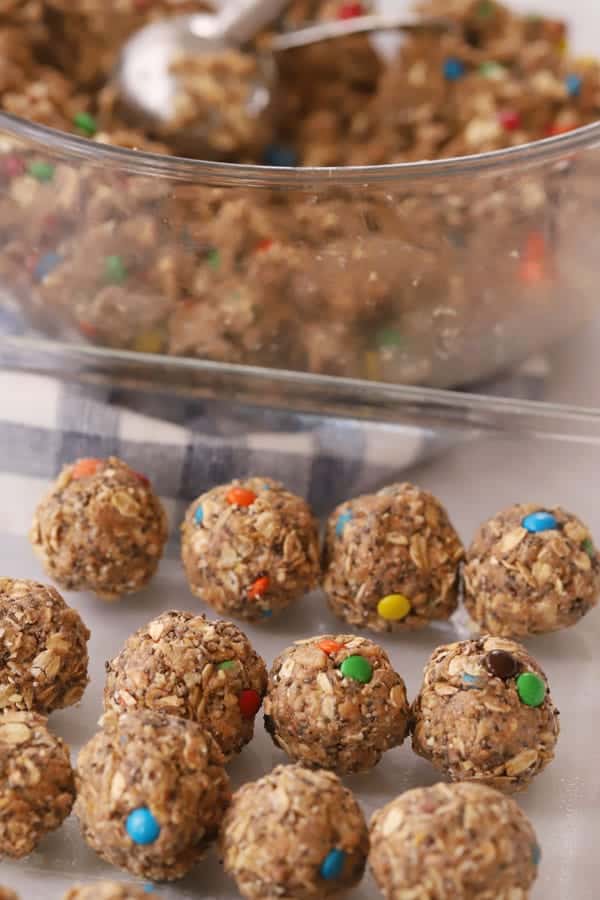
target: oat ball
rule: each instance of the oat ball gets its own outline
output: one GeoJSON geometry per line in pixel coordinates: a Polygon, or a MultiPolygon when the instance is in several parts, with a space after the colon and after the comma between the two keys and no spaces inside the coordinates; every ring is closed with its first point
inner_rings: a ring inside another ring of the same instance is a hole
{"type": "Polygon", "coordinates": [[[371,820],[369,865],[385,900],[510,900],[527,900],[530,888],[536,878],[540,852],[532,825],[514,800],[483,784],[441,784],[410,790],[377,811],[371,820]]]}
{"type": "Polygon", "coordinates": [[[402,744],[406,735],[409,713],[404,682],[394,670],[385,651],[370,640],[352,635],[326,635],[300,641],[285,650],[272,664],[264,707],[266,728],[275,743],[293,759],[308,766],[330,769],[342,774],[366,771],[375,766],[387,750],[402,744]]]}
{"type": "Polygon", "coordinates": [[[43,714],[75,704],[82,696],[88,681],[87,671],[88,661],[87,643],[90,634],[77,611],[68,606],[55,588],[30,580],[0,578],[0,710],[33,710],[43,714]]]}
{"type": "Polygon", "coordinates": [[[502,636],[523,636],[553,631],[573,625],[597,604],[600,591],[600,563],[590,531],[578,518],[559,507],[544,509],[532,504],[518,504],[505,510],[482,525],[468,551],[464,571],[465,605],[470,615],[483,631],[502,636]]]}
{"type": "Polygon", "coordinates": [[[132,884],[110,881],[101,881],[88,885],[75,885],[64,895],[63,900],[148,900],[148,892],[142,888],[132,884]]]}
{"type": "Polygon", "coordinates": [[[10,889],[2,886],[0,886],[0,900],[19,900],[17,893],[10,889]]]}
{"type": "Polygon", "coordinates": [[[162,614],[131,636],[118,656],[107,664],[107,676],[104,697],[105,708],[121,712],[139,708],[153,709],[198,722],[210,731],[227,759],[240,751],[253,737],[255,716],[259,709],[266,689],[267,674],[264,662],[253,649],[247,638],[234,624],[224,621],[209,621],[203,616],[185,612],[170,611],[162,614]]]}
{"type": "Polygon", "coordinates": [[[476,781],[509,793],[525,789],[534,776],[544,769],[552,759],[559,732],[558,710],[554,707],[545,673],[522,645],[507,639],[487,636],[480,639],[463,641],[439,647],[432,655],[424,671],[424,682],[412,709],[413,749],[454,781],[476,781]]]}
{"type": "Polygon", "coordinates": [[[324,585],[332,612],[352,625],[378,631],[404,631],[422,627],[433,620],[446,619],[454,612],[457,604],[458,571],[464,552],[461,542],[440,502],[431,494],[408,483],[390,485],[374,495],[365,495],[341,504],[329,517],[324,554],[324,585]]]}
{"type": "Polygon", "coordinates": [[[224,821],[221,836],[221,849],[225,870],[232,875],[242,896],[251,900],[277,900],[284,897],[294,900],[340,896],[362,879],[368,851],[368,832],[362,811],[352,794],[333,773],[307,769],[298,765],[278,766],[258,781],[246,784],[237,791],[224,821]]]}
{"type": "Polygon", "coordinates": [[[77,797],[75,808],[85,840],[104,860],[137,876],[158,881],[170,881],[183,877],[202,856],[209,845],[216,839],[219,827],[230,798],[229,780],[224,768],[224,758],[216,743],[207,731],[195,722],[147,710],[139,710],[121,715],[107,714],[101,721],[101,729],[82,749],[79,755],[76,775],[77,797]]]}
{"type": "Polygon", "coordinates": [[[48,731],[45,718],[36,713],[25,711],[10,711],[0,714],[0,855],[19,859],[31,853],[46,834],[59,827],[70,812],[75,798],[75,786],[68,748],[62,740],[48,731]]]}
{"type": "Polygon", "coordinates": [[[30,539],[47,572],[54,580],[67,589],[92,591],[104,600],[117,600],[123,595],[138,591],[151,579],[157,568],[167,537],[167,519],[162,505],[145,476],[136,472],[120,459],[111,457],[107,459],[82,459],[64,467],[48,494],[37,508],[30,533],[30,539]]]}
{"type": "Polygon", "coordinates": [[[282,484],[268,478],[253,477],[214,488],[196,499],[188,509],[182,529],[182,558],[191,591],[219,612],[253,621],[268,618],[302,597],[318,583],[320,576],[318,525],[307,503],[301,498],[286,490],[282,484]]]}

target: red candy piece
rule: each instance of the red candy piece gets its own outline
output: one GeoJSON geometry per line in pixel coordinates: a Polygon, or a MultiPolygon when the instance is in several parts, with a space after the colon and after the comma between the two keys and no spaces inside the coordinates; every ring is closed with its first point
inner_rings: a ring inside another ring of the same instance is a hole
{"type": "Polygon", "coordinates": [[[252,505],[258,496],[253,491],[238,487],[233,487],[228,493],[226,499],[229,504],[244,507],[248,507],[252,505]]]}
{"type": "Polygon", "coordinates": [[[547,250],[545,238],[541,232],[533,231],[528,235],[523,254],[520,270],[520,277],[523,282],[527,284],[537,284],[543,281],[546,276],[546,270],[547,250]]]}
{"type": "Polygon", "coordinates": [[[545,132],[545,136],[549,137],[558,136],[569,132],[575,129],[578,125],[570,124],[572,125],[552,123],[546,128],[545,132]]]}
{"type": "Polygon", "coordinates": [[[364,9],[361,3],[357,2],[345,2],[340,8],[338,12],[338,19],[344,20],[358,17],[364,14],[364,9]]]}
{"type": "Polygon", "coordinates": [[[25,173],[26,169],[25,163],[19,156],[9,155],[2,160],[2,171],[9,177],[16,177],[25,173]]]}
{"type": "Polygon", "coordinates": [[[82,334],[91,339],[95,338],[97,335],[97,329],[92,325],[88,323],[84,322],[79,322],[79,329],[82,334]]]}
{"type": "Polygon", "coordinates": [[[507,131],[514,131],[520,128],[521,124],[521,115],[515,110],[507,110],[500,112],[498,117],[501,125],[507,131]]]}
{"type": "Polygon", "coordinates": [[[133,471],[134,476],[145,486],[148,487],[150,486],[150,480],[144,475],[143,474],[136,471],[133,471]]]}
{"type": "Polygon", "coordinates": [[[340,643],[330,639],[323,639],[317,643],[318,648],[322,650],[326,655],[332,655],[336,653],[342,649],[344,645],[340,643]]]}
{"type": "Polygon", "coordinates": [[[253,719],[256,715],[261,706],[262,700],[259,694],[255,690],[247,689],[241,692],[239,696],[239,706],[241,714],[244,719],[253,719]]]}
{"type": "Polygon", "coordinates": [[[72,469],[71,476],[74,480],[94,475],[102,465],[102,460],[91,458],[82,458],[76,462],[72,469]]]}
{"type": "Polygon", "coordinates": [[[250,599],[255,599],[259,598],[265,594],[269,588],[270,584],[270,580],[267,576],[263,576],[255,581],[249,588],[247,593],[250,599]]]}
{"type": "Polygon", "coordinates": [[[265,252],[269,250],[273,246],[274,242],[271,238],[263,238],[256,246],[256,252],[265,252]]]}

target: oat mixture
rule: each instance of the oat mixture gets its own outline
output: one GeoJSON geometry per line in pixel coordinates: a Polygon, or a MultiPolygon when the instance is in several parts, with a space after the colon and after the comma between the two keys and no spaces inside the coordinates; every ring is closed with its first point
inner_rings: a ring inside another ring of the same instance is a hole
{"type": "MultiPolygon", "coordinates": [[[[572,237],[590,207],[588,177],[578,161],[488,179],[484,187],[468,178],[433,186],[412,180],[357,190],[346,188],[286,192],[152,179],[82,162],[74,165],[4,138],[0,147],[0,276],[34,323],[46,331],[117,348],[383,380],[447,385],[483,375],[520,357],[523,345],[548,342],[585,313],[587,251],[572,237]]],[[[423,10],[450,16],[457,28],[435,40],[426,32],[408,37],[392,62],[383,61],[365,36],[291,52],[281,59],[277,119],[270,145],[250,154],[243,114],[223,124],[222,152],[239,161],[326,166],[407,161],[492,150],[555,134],[597,119],[600,108],[600,63],[568,55],[564,22],[514,14],[493,0],[436,0],[423,10]]],[[[192,2],[12,0],[0,10],[0,104],[9,112],[101,142],[167,153],[169,137],[140,132],[121,116],[118,96],[106,81],[122,41],[148,20],[201,6],[192,2]]],[[[369,3],[292,1],[278,28],[370,11],[369,3]]],[[[205,109],[216,80],[182,61],[183,73],[178,109],[183,122],[205,109]]],[[[225,60],[209,61],[223,85],[225,60]]],[[[245,63],[234,54],[229,59],[228,73],[245,63]]]]}
{"type": "Polygon", "coordinates": [[[45,718],[33,712],[10,711],[0,714],[0,858],[6,856],[19,859],[31,853],[46,834],[58,828],[71,811],[75,797],[75,784],[69,756],[69,749],[63,741],[48,731],[45,718]]]}
{"type": "Polygon", "coordinates": [[[518,637],[553,631],[573,625],[597,604],[600,591],[600,563],[590,531],[577,517],[558,507],[545,509],[533,504],[518,504],[503,511],[481,526],[468,551],[464,575],[466,608],[473,619],[484,631],[497,635],[518,637]]]}
{"type": "Polygon", "coordinates": [[[172,611],[162,614],[129,638],[120,654],[106,665],[107,675],[104,696],[105,708],[120,712],[143,708],[155,710],[195,721],[208,729],[219,745],[226,759],[239,752],[253,738],[254,718],[260,707],[267,683],[266,667],[245,636],[234,624],[224,621],[208,621],[203,615],[172,611]]]}
{"type": "Polygon", "coordinates": [[[216,487],[197,498],[189,507],[182,528],[182,558],[191,592],[222,614],[231,615],[253,621],[269,618],[302,597],[318,584],[320,574],[318,524],[307,503],[301,498],[286,490],[282,484],[269,478],[252,477],[216,487]]]}
{"type": "Polygon", "coordinates": [[[43,714],[75,704],[81,699],[88,682],[88,659],[87,644],[90,634],[77,611],[68,606],[55,588],[34,581],[0,578],[0,710],[32,710],[43,714]]]}
{"type": "Polygon", "coordinates": [[[208,846],[216,839],[219,826],[230,799],[229,779],[225,771],[223,755],[209,733],[196,723],[160,713],[143,710],[120,715],[106,714],[101,722],[101,730],[80,750],[76,771],[77,797],[75,809],[85,840],[108,863],[144,878],[160,881],[170,881],[183,877],[204,854],[208,846]]]}
{"type": "Polygon", "coordinates": [[[225,869],[235,880],[241,895],[249,900],[318,900],[343,894],[362,879],[368,851],[368,832],[362,811],[352,794],[333,773],[307,769],[297,765],[279,766],[258,781],[246,784],[235,794],[224,820],[221,835],[221,850],[225,869]]]}
{"type": "Polygon", "coordinates": [[[30,533],[31,542],[50,577],[67,589],[93,591],[103,599],[111,601],[139,590],[150,581],[158,566],[167,537],[166,514],[148,479],[133,470],[122,460],[112,457],[106,459],[81,459],[64,467],[48,494],[37,507],[30,533]]]}
{"type": "Polygon", "coordinates": [[[110,881],[102,881],[87,885],[76,885],[72,888],[64,895],[63,900],[148,900],[148,891],[145,890],[132,884],[110,881]]]}
{"type": "Polygon", "coordinates": [[[415,629],[439,619],[448,619],[457,607],[459,565],[464,555],[462,544],[442,505],[433,495],[408,483],[390,485],[373,495],[362,496],[341,504],[329,517],[324,555],[324,586],[332,611],[353,626],[369,628],[374,631],[402,631],[415,629]]]}
{"type": "Polygon", "coordinates": [[[385,651],[368,639],[345,634],[320,636],[296,642],[276,658],[270,671],[268,689],[264,705],[264,723],[274,742],[294,760],[310,767],[320,767],[344,774],[368,771],[375,766],[386,751],[401,745],[407,732],[409,711],[404,682],[394,670],[385,651]]]}
{"type": "Polygon", "coordinates": [[[441,783],[430,787],[411,790],[398,797],[373,815],[370,828],[371,848],[369,862],[374,876],[385,900],[526,900],[537,873],[540,851],[532,825],[513,799],[483,785],[441,783]]]}
{"type": "Polygon", "coordinates": [[[479,639],[459,642],[440,647],[433,653],[425,668],[423,685],[412,707],[413,750],[455,781],[473,781],[510,793],[524,790],[535,776],[552,761],[559,732],[558,710],[554,706],[545,674],[539,665],[522,645],[508,639],[486,637],[479,639]]]}

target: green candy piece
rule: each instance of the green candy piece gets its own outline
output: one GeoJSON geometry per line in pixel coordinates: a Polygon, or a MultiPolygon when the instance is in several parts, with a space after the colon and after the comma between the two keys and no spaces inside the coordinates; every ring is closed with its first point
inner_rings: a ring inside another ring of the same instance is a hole
{"type": "Polygon", "coordinates": [[[106,258],[105,263],[105,276],[107,281],[114,284],[121,284],[127,277],[127,271],[125,266],[121,257],[117,255],[111,255],[106,258]]]}
{"type": "Polygon", "coordinates": [[[495,10],[495,4],[490,0],[481,0],[481,1],[477,9],[477,15],[481,18],[487,18],[493,14],[495,10]]]}
{"type": "Polygon", "coordinates": [[[221,261],[219,251],[214,249],[208,253],[207,257],[207,261],[209,265],[212,269],[216,271],[219,269],[221,261]]]}
{"type": "Polygon", "coordinates": [[[235,668],[235,661],[231,660],[227,660],[218,664],[218,669],[223,671],[230,670],[235,668]]]}
{"type": "Polygon", "coordinates": [[[546,688],[543,680],[537,674],[530,672],[524,672],[517,678],[516,685],[520,700],[526,705],[532,707],[540,707],[544,701],[546,694],[546,688]]]}
{"type": "Polygon", "coordinates": [[[587,555],[590,559],[594,559],[596,555],[595,547],[592,541],[588,537],[582,542],[582,548],[587,555]]]}
{"type": "Polygon", "coordinates": [[[357,655],[353,655],[346,658],[341,664],[340,669],[344,676],[360,682],[366,684],[371,681],[373,674],[373,669],[368,660],[361,656],[357,655]]]}
{"type": "Polygon", "coordinates": [[[504,67],[499,63],[492,61],[488,61],[481,64],[479,68],[479,73],[485,77],[492,78],[497,77],[505,71],[504,67]]]}
{"type": "Polygon", "coordinates": [[[28,164],[27,172],[40,182],[49,182],[53,179],[55,171],[55,167],[49,163],[41,161],[34,161],[28,164]]]}
{"type": "Polygon", "coordinates": [[[93,116],[86,112],[80,112],[75,115],[73,119],[74,125],[87,136],[92,137],[97,133],[98,129],[97,124],[93,116]]]}
{"type": "Polygon", "coordinates": [[[399,332],[392,328],[383,328],[376,333],[376,340],[377,346],[384,348],[399,347],[405,342],[399,332]]]}

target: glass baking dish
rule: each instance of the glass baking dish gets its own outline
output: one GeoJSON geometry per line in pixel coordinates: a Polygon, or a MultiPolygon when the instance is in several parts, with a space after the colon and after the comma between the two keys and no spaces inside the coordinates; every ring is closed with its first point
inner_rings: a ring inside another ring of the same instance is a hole
{"type": "MultiPolygon", "coordinates": [[[[322,514],[346,497],[404,476],[434,492],[443,500],[463,540],[469,541],[479,523],[508,503],[529,500],[543,504],[560,504],[583,517],[597,537],[600,533],[600,514],[594,490],[600,457],[600,414],[492,399],[487,404],[458,395],[423,391],[420,401],[409,392],[396,408],[396,425],[376,425],[369,446],[345,439],[345,423],[328,421],[330,444],[315,457],[301,440],[290,441],[284,430],[266,435],[244,435],[234,449],[219,453],[219,480],[261,471],[275,475],[306,496],[318,497],[322,514]],[[404,453],[400,464],[389,449],[404,448],[416,425],[441,441],[453,435],[443,454],[417,466],[404,453]]],[[[101,707],[104,660],[117,652],[125,636],[163,610],[176,607],[211,613],[188,593],[178,556],[176,529],[189,498],[215,482],[215,438],[116,410],[96,415],[76,404],[53,422],[47,383],[29,383],[32,399],[24,417],[17,404],[0,400],[0,481],[4,501],[0,507],[0,565],[3,575],[44,578],[25,536],[33,509],[60,464],[75,454],[89,456],[108,446],[155,480],[168,508],[173,538],[155,581],[142,593],[109,608],[83,592],[65,594],[91,628],[91,681],[80,707],[52,714],[49,725],[76,750],[93,734],[101,707]]],[[[532,900],[595,900],[600,869],[597,852],[600,753],[597,648],[600,637],[600,612],[595,610],[575,628],[526,642],[546,671],[562,718],[556,759],[518,800],[534,823],[544,853],[532,900]]],[[[25,861],[1,863],[0,882],[19,890],[23,900],[35,896],[58,900],[71,884],[104,878],[129,879],[102,863],[83,843],[73,816],[25,861]]],[[[374,772],[346,779],[368,814],[404,789],[435,782],[437,774],[406,745],[387,754],[374,772]]],[[[301,637],[338,630],[339,625],[325,606],[323,595],[319,591],[267,626],[242,626],[269,665],[278,651],[301,637]]],[[[451,623],[407,635],[381,638],[396,668],[405,678],[410,699],[416,696],[424,663],[435,646],[467,635],[465,621],[459,613],[451,623]]],[[[154,888],[158,897],[234,900],[236,889],[223,875],[214,851],[182,883],[154,888]]],[[[254,740],[229,768],[235,785],[260,776],[285,759],[272,745],[258,718],[254,740]]],[[[378,896],[368,877],[350,897],[365,900],[378,896]]],[[[0,383],[6,389],[15,376],[0,383]]]]}
{"type": "MultiPolygon", "coordinates": [[[[289,169],[200,162],[113,148],[0,114],[0,280],[4,305],[18,310],[37,333],[73,346],[100,365],[109,365],[103,349],[113,350],[116,367],[128,352],[153,357],[158,374],[165,354],[185,363],[190,378],[201,383],[210,371],[245,382],[265,368],[284,394],[293,375],[327,376],[391,384],[414,384],[435,387],[462,386],[493,375],[565,336],[597,314],[596,283],[600,123],[561,136],[502,151],[445,161],[358,168],[289,169]]],[[[574,44],[583,54],[598,45],[599,22],[592,3],[581,3],[572,11],[574,44]]],[[[565,12],[554,0],[541,5],[549,15],[565,12]]],[[[59,356],[64,348],[57,342],[49,351],[59,356]]]]}

